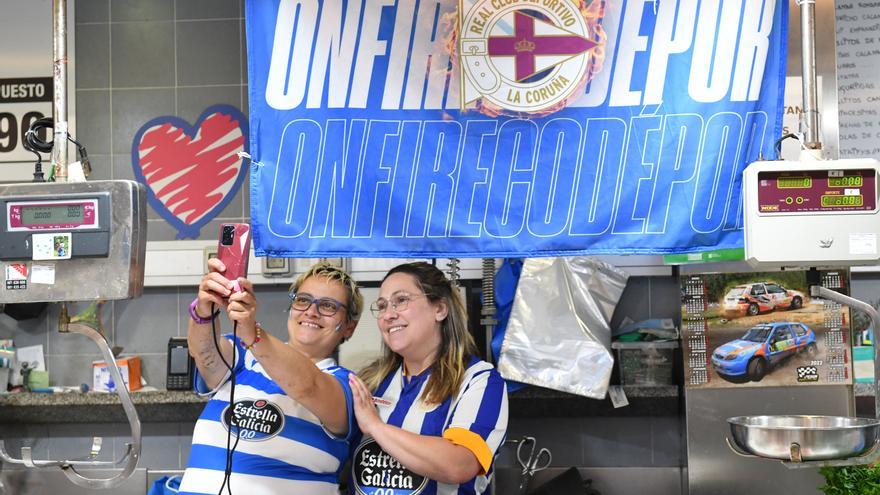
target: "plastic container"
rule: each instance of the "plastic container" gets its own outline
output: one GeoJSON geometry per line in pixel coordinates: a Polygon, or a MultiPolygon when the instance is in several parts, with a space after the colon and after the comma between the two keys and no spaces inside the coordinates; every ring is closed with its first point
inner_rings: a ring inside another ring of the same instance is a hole
{"type": "Polygon", "coordinates": [[[617,350],[617,357],[622,385],[656,386],[673,384],[673,371],[674,349],[679,347],[678,341],[641,341],[639,342],[612,342],[611,347],[617,350]]]}

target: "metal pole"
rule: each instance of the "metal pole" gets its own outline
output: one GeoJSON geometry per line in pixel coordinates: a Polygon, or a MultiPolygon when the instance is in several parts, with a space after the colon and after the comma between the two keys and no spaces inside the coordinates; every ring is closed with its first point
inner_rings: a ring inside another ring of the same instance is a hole
{"type": "Polygon", "coordinates": [[[802,82],[804,119],[805,125],[805,147],[812,149],[822,149],[819,133],[819,116],[817,98],[817,87],[815,41],[815,0],[796,0],[800,8],[801,20],[802,60],[802,82]]]}
{"type": "Polygon", "coordinates": [[[67,182],[68,148],[67,85],[67,70],[68,66],[67,45],[67,0],[53,0],[53,87],[54,91],[53,106],[54,134],[51,162],[54,172],[54,179],[58,182],[67,182]]]}

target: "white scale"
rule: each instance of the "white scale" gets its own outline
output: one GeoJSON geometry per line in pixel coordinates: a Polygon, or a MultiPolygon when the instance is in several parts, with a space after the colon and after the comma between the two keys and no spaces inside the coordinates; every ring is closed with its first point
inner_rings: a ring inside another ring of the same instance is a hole
{"type": "Polygon", "coordinates": [[[880,218],[878,214],[878,173],[880,162],[873,159],[846,159],[823,161],[759,161],[751,164],[744,170],[743,179],[744,188],[745,252],[746,260],[755,267],[764,268],[841,266],[880,264],[878,241],[880,237],[880,218]]]}

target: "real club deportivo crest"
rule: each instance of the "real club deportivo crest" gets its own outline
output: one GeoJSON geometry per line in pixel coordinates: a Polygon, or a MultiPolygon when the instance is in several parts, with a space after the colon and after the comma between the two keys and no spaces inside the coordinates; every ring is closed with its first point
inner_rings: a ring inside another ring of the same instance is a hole
{"type": "Polygon", "coordinates": [[[463,0],[461,6],[460,42],[459,46],[463,108],[481,98],[502,109],[526,113],[539,113],[565,102],[590,75],[591,51],[596,45],[589,25],[577,5],[570,0],[478,0],[474,2],[463,0]]]}

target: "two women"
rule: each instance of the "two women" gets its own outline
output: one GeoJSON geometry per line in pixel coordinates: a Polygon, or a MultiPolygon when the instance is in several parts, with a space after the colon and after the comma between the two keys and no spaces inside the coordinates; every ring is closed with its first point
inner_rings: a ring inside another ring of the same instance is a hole
{"type": "Polygon", "coordinates": [[[201,391],[215,394],[196,425],[190,459],[180,493],[216,493],[228,477],[236,494],[285,493],[310,494],[334,493],[336,476],[351,444],[353,450],[351,483],[359,493],[450,494],[479,494],[487,490],[495,453],[504,440],[507,426],[507,399],[504,381],[489,363],[477,359],[473,340],[468,331],[462,298],[440,270],[427,263],[409,263],[393,268],[383,279],[378,299],[371,305],[383,338],[383,355],[357,377],[328,359],[334,348],[354,331],[362,304],[360,293],[349,275],[328,265],[316,265],[293,285],[288,344],[269,336],[256,322],[256,301],[249,281],[238,279],[243,292],[231,293],[232,282],[222,277],[223,265],[212,259],[211,271],[202,281],[197,299],[191,305],[190,348],[198,367],[201,391]],[[225,307],[228,317],[237,324],[236,337],[216,338],[210,322],[212,306],[225,307]],[[224,443],[232,414],[228,411],[232,389],[239,444],[228,463],[224,443]],[[219,358],[233,362],[232,348],[239,348],[231,375],[219,358]]]}

